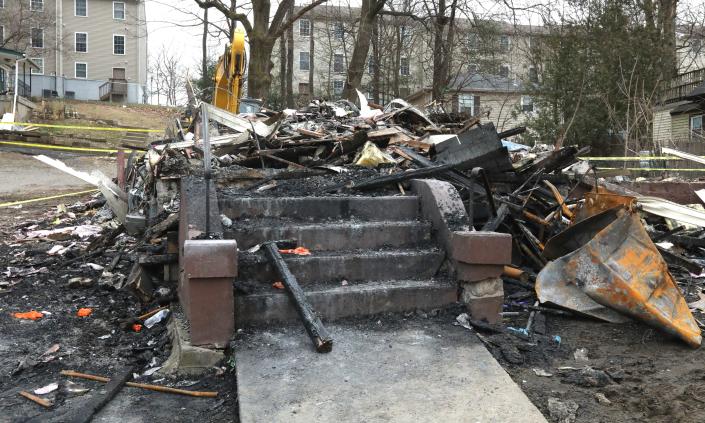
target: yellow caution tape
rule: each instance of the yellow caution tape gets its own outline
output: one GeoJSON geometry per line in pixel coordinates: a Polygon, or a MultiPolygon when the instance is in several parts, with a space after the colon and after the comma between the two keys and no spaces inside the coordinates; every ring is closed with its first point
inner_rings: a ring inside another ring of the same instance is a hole
{"type": "Polygon", "coordinates": [[[64,194],[32,199],[16,201],[12,202],[0,203],[0,207],[6,207],[24,204],[43,201],[59,198],[74,196],[79,195],[96,192],[99,190],[95,189],[92,189],[90,190],[82,191],[64,194]]]}
{"type": "Polygon", "coordinates": [[[26,126],[47,127],[54,128],[77,129],[89,130],[104,131],[136,132],[141,132],[160,133],[165,131],[162,129],[128,128],[110,127],[93,127],[89,126],[67,125],[45,124],[38,123],[20,122],[3,122],[3,124],[9,124],[21,126],[26,126]]]}
{"type": "MultiPolygon", "coordinates": [[[[97,152],[108,153],[113,154],[118,152],[118,149],[93,148],[81,147],[76,147],[53,145],[47,144],[29,143],[18,141],[17,142],[11,141],[0,141],[0,144],[11,145],[23,147],[37,148],[50,149],[70,151],[93,152],[97,152]]],[[[124,148],[123,151],[127,152],[136,151],[141,151],[124,148]]]]}
{"type": "MultiPolygon", "coordinates": [[[[630,157],[578,157],[579,160],[609,161],[630,161],[653,160],[686,160],[682,158],[674,156],[648,156],[638,157],[632,156],[630,157]]],[[[698,156],[702,158],[705,158],[705,156],[698,156]]]]}
{"type": "Polygon", "coordinates": [[[669,171],[690,172],[705,172],[705,168],[692,168],[688,169],[670,168],[614,168],[598,167],[597,169],[598,171],[605,170],[617,170],[650,171],[669,171]]]}

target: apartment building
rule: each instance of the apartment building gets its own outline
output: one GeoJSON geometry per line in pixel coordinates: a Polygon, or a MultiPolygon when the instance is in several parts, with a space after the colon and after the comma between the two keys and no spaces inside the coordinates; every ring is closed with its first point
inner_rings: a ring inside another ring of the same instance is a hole
{"type": "MultiPolygon", "coordinates": [[[[453,110],[464,110],[476,115],[482,107],[490,112],[489,119],[494,120],[500,129],[521,123],[526,115],[533,111],[533,100],[524,94],[525,83],[538,82],[539,71],[530,61],[530,50],[543,31],[542,27],[519,26],[498,22],[458,19],[446,106],[453,110]]],[[[406,98],[418,105],[426,104],[431,100],[433,42],[429,29],[414,19],[394,16],[381,16],[373,38],[361,85],[370,100],[374,99],[383,104],[396,97],[406,98]]],[[[300,104],[312,97],[336,99],[342,92],[355,40],[360,9],[344,6],[324,5],[313,9],[295,23],[293,34],[294,42],[293,91],[300,104]]],[[[281,56],[278,42],[273,55],[273,90],[278,90],[281,56]]]]}
{"type": "Polygon", "coordinates": [[[24,52],[40,69],[32,70],[31,91],[32,97],[54,97],[87,100],[104,100],[131,103],[145,103],[147,99],[147,38],[144,0],[0,0],[0,32],[7,47],[24,52]]]}

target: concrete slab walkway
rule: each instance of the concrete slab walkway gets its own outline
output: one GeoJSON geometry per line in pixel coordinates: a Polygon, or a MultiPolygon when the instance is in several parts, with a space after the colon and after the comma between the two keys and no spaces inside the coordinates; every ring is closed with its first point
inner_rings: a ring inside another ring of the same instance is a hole
{"type": "Polygon", "coordinates": [[[304,330],[297,326],[254,332],[244,336],[237,342],[236,361],[241,422],[337,422],[503,422],[546,422],[543,416],[473,334],[465,329],[433,320],[414,319],[386,326],[383,322],[358,324],[353,323],[329,324],[328,328],[334,339],[333,353],[316,354],[304,330]]]}

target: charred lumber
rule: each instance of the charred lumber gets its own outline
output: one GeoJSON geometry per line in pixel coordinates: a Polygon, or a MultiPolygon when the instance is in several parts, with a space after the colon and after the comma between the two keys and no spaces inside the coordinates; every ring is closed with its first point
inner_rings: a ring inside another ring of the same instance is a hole
{"type": "Polygon", "coordinates": [[[336,191],[344,188],[362,190],[371,189],[416,178],[426,177],[438,174],[453,168],[458,164],[450,164],[438,165],[433,167],[417,169],[398,173],[371,178],[360,182],[353,182],[326,187],[321,190],[322,193],[336,191]]]}
{"type": "Polygon", "coordinates": [[[280,253],[276,242],[268,242],[263,245],[265,251],[280,276],[285,287],[302,321],[307,332],[315,347],[317,352],[322,353],[327,353],[332,350],[333,340],[306,298],[305,294],[295,277],[291,272],[280,253]]]}
{"type": "Polygon", "coordinates": [[[525,126],[522,126],[514,128],[498,133],[498,138],[503,139],[507,138],[521,134],[525,132],[527,128],[525,126]]]}

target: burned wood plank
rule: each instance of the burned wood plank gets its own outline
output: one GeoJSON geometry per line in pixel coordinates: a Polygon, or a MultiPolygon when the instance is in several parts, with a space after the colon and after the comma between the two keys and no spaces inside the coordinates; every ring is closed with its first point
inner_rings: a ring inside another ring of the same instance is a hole
{"type": "Polygon", "coordinates": [[[266,253],[277,270],[288,293],[318,353],[327,353],[332,350],[333,340],[306,298],[305,294],[295,277],[291,272],[280,253],[276,242],[268,242],[263,245],[266,253]]]}

